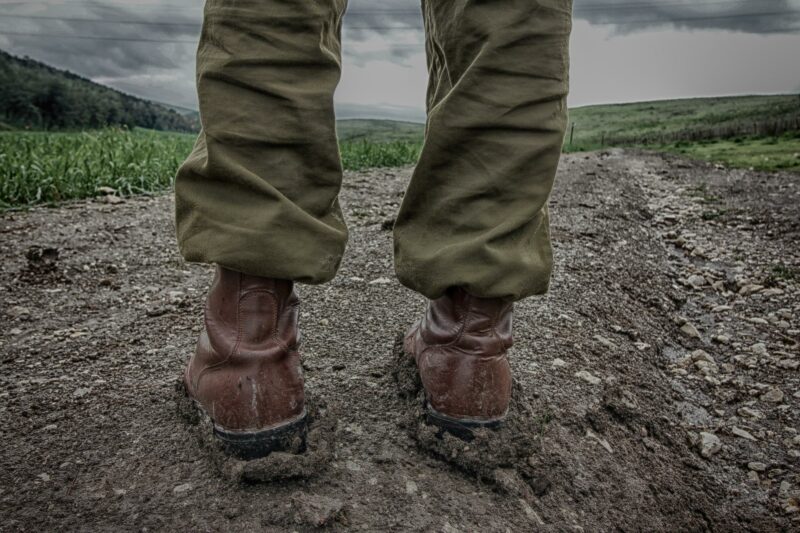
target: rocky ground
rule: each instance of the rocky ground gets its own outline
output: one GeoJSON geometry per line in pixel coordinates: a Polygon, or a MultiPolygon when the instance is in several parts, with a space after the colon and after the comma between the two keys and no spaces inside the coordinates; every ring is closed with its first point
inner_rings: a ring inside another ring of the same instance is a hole
{"type": "Polygon", "coordinates": [[[512,363],[517,379],[513,420],[503,434],[470,444],[436,439],[417,423],[413,380],[395,363],[393,340],[422,310],[424,302],[393,280],[390,226],[410,174],[408,169],[347,174],[342,198],[353,235],[340,275],[328,286],[301,287],[304,366],[309,392],[327,425],[324,458],[291,479],[262,483],[250,464],[229,464],[226,471],[181,413],[174,383],[192,349],[210,276],[209,267],[184,264],[175,250],[171,197],[95,201],[0,215],[0,436],[0,530],[302,531],[325,526],[332,530],[401,531],[790,530],[800,522],[800,373],[800,176],[724,169],[661,155],[618,151],[564,156],[552,210],[557,266],[550,295],[517,305],[512,363]]]}

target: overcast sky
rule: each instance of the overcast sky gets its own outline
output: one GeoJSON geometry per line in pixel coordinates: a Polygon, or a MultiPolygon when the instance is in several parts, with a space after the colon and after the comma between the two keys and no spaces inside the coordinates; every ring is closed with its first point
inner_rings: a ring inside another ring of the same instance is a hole
{"type": "MultiPolygon", "coordinates": [[[[697,96],[800,92],[800,0],[576,0],[572,44],[570,106],[697,96]]],[[[195,109],[194,57],[202,14],[202,0],[0,0],[0,48],[17,55],[26,55],[136,95],[195,109]]],[[[344,72],[336,97],[339,117],[378,117],[423,120],[426,73],[419,0],[350,0],[344,35],[344,72]]]]}

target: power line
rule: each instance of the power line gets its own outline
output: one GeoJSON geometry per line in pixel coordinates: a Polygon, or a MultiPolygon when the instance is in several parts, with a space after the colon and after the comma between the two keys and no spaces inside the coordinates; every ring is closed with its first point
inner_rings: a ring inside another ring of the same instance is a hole
{"type": "Polygon", "coordinates": [[[158,43],[193,44],[197,44],[197,39],[193,40],[158,39],[103,36],[73,35],[75,34],[50,34],[23,32],[5,31],[0,29],[0,35],[28,36],[43,37],[66,38],[88,40],[113,41],[142,42],[158,43]]]}
{"type": "MultiPolygon", "coordinates": [[[[726,20],[742,18],[782,16],[800,16],[800,11],[760,12],[742,13],[723,15],[702,15],[689,17],[661,19],[625,20],[615,21],[597,22],[593,24],[608,24],[613,25],[683,22],[709,20],[726,20]]],[[[101,19],[30,15],[0,14],[0,18],[47,20],[71,22],[122,24],[171,27],[180,26],[196,28],[200,25],[200,21],[196,23],[180,22],[162,22],[135,20],[101,19]]],[[[421,27],[403,26],[352,26],[345,24],[345,29],[362,30],[421,30],[421,27]]]]}

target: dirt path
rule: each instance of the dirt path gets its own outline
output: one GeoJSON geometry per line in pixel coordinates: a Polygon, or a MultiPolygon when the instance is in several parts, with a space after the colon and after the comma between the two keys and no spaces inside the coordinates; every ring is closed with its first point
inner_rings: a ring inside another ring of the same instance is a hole
{"type": "Polygon", "coordinates": [[[655,155],[614,152],[565,156],[553,202],[557,266],[550,295],[517,306],[512,364],[538,425],[528,454],[484,479],[432,456],[408,428],[407,408],[393,377],[392,341],[422,310],[423,300],[398,285],[392,274],[390,224],[409,170],[348,174],[342,197],[353,235],[341,272],[332,284],[301,288],[304,367],[310,396],[327,401],[337,418],[335,452],[328,468],[311,477],[274,484],[235,483],[223,478],[176,410],[173,384],[193,346],[210,269],[181,262],[171,232],[171,198],[133,199],[118,205],[95,202],[0,216],[0,432],[0,530],[68,530],[303,531],[329,519],[331,530],[453,531],[608,530],[778,530],[796,527],[800,515],[799,428],[800,382],[800,175],[732,171],[655,155]]]}

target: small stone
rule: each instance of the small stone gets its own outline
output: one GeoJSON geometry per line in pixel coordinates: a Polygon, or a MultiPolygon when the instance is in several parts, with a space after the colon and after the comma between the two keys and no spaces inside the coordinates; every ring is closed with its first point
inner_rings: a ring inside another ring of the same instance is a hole
{"type": "Polygon", "coordinates": [[[778,362],[776,366],[784,369],[793,370],[797,369],[800,365],[800,361],[791,359],[783,359],[778,362]]]}
{"type": "Polygon", "coordinates": [[[575,373],[574,376],[592,385],[596,385],[602,382],[600,378],[593,375],[589,372],[585,370],[582,370],[575,373]]]}
{"type": "Polygon", "coordinates": [[[124,199],[114,194],[106,194],[108,195],[100,196],[100,200],[105,203],[115,205],[119,204],[124,203],[124,199]]]}
{"type": "Polygon", "coordinates": [[[586,432],[587,437],[591,438],[598,442],[608,453],[613,453],[613,449],[607,440],[594,432],[590,429],[587,429],[587,434],[586,432]]]}
{"type": "Polygon", "coordinates": [[[721,450],[722,444],[719,438],[715,434],[706,432],[701,432],[699,446],[700,454],[705,458],[710,458],[721,450]]]}
{"type": "Polygon", "coordinates": [[[761,325],[768,325],[768,321],[766,319],[759,317],[752,317],[747,319],[750,323],[761,325]]]}
{"type": "Polygon", "coordinates": [[[783,295],[784,291],[782,289],[775,287],[767,289],[766,289],[761,292],[762,295],[765,296],[769,297],[783,295]]]}
{"type": "Polygon", "coordinates": [[[778,493],[780,498],[787,498],[789,495],[791,489],[791,485],[788,481],[784,480],[780,484],[778,493]]]}
{"type": "Polygon", "coordinates": [[[180,484],[174,487],[173,489],[173,493],[176,494],[181,494],[189,491],[192,489],[192,485],[189,483],[183,483],[185,484],[180,484]]]}
{"type": "Polygon", "coordinates": [[[687,282],[689,285],[695,288],[700,288],[706,285],[706,280],[703,276],[694,274],[688,277],[687,282]]]}
{"type": "Polygon", "coordinates": [[[91,392],[90,388],[81,387],[81,388],[76,389],[71,395],[75,398],[79,398],[83,397],[87,395],[91,392]]]}
{"type": "Polygon", "coordinates": [[[13,306],[6,311],[6,314],[12,317],[18,318],[28,316],[31,314],[30,309],[25,307],[17,306],[13,306]]]}
{"type": "Polygon", "coordinates": [[[762,472],[766,471],[767,467],[767,465],[761,462],[749,462],[747,466],[751,470],[757,472],[762,472]]]}
{"type": "Polygon", "coordinates": [[[392,280],[386,277],[379,277],[369,282],[369,284],[373,285],[380,284],[388,284],[392,283],[392,280]]]}
{"type": "Polygon", "coordinates": [[[712,308],[712,312],[715,313],[719,313],[729,311],[733,309],[731,306],[725,305],[719,305],[712,308]]]}
{"type": "Polygon", "coordinates": [[[127,491],[123,489],[116,488],[112,490],[115,496],[120,497],[125,495],[127,491]]]}
{"type": "Polygon", "coordinates": [[[737,412],[740,416],[749,418],[758,419],[763,418],[763,413],[757,410],[747,407],[741,407],[737,412]]]}
{"type": "Polygon", "coordinates": [[[750,346],[750,351],[755,354],[762,357],[768,356],[768,351],[766,345],[763,343],[758,343],[750,346]]]}
{"type": "Polygon", "coordinates": [[[406,480],[405,490],[408,495],[412,495],[416,494],[418,490],[418,486],[415,482],[411,480],[406,480]]]}
{"type": "Polygon", "coordinates": [[[761,291],[764,287],[762,285],[752,284],[746,284],[739,289],[739,294],[745,296],[761,291]]]}
{"type": "Polygon", "coordinates": [[[726,345],[730,344],[731,340],[731,337],[727,335],[722,334],[718,335],[712,336],[712,341],[716,342],[720,344],[726,345]]]}
{"type": "Polygon", "coordinates": [[[761,400],[766,402],[775,403],[779,403],[783,401],[784,397],[783,391],[776,387],[772,387],[766,392],[761,396],[761,400]]]}
{"type": "Polygon", "coordinates": [[[699,349],[691,352],[691,357],[692,361],[696,362],[703,361],[708,363],[715,364],[715,360],[705,350],[699,349]]]}
{"type": "Polygon", "coordinates": [[[19,335],[23,333],[23,330],[22,330],[18,328],[12,328],[8,333],[13,336],[19,335]]]}
{"type": "Polygon", "coordinates": [[[616,345],[610,340],[606,338],[599,335],[595,335],[594,338],[597,342],[609,349],[616,349],[616,345]]]}
{"type": "Polygon", "coordinates": [[[696,327],[687,321],[686,323],[681,326],[680,331],[685,335],[690,338],[700,338],[700,334],[696,327]]]}
{"type": "Polygon", "coordinates": [[[735,426],[731,428],[731,433],[736,436],[752,441],[757,441],[756,437],[747,431],[735,426]]]}
{"type": "Polygon", "coordinates": [[[44,482],[49,482],[51,478],[50,477],[47,473],[41,473],[36,476],[39,479],[44,482]]]}
{"type": "Polygon", "coordinates": [[[564,367],[568,365],[568,363],[558,357],[551,362],[551,366],[554,368],[560,368],[564,367]]]}

